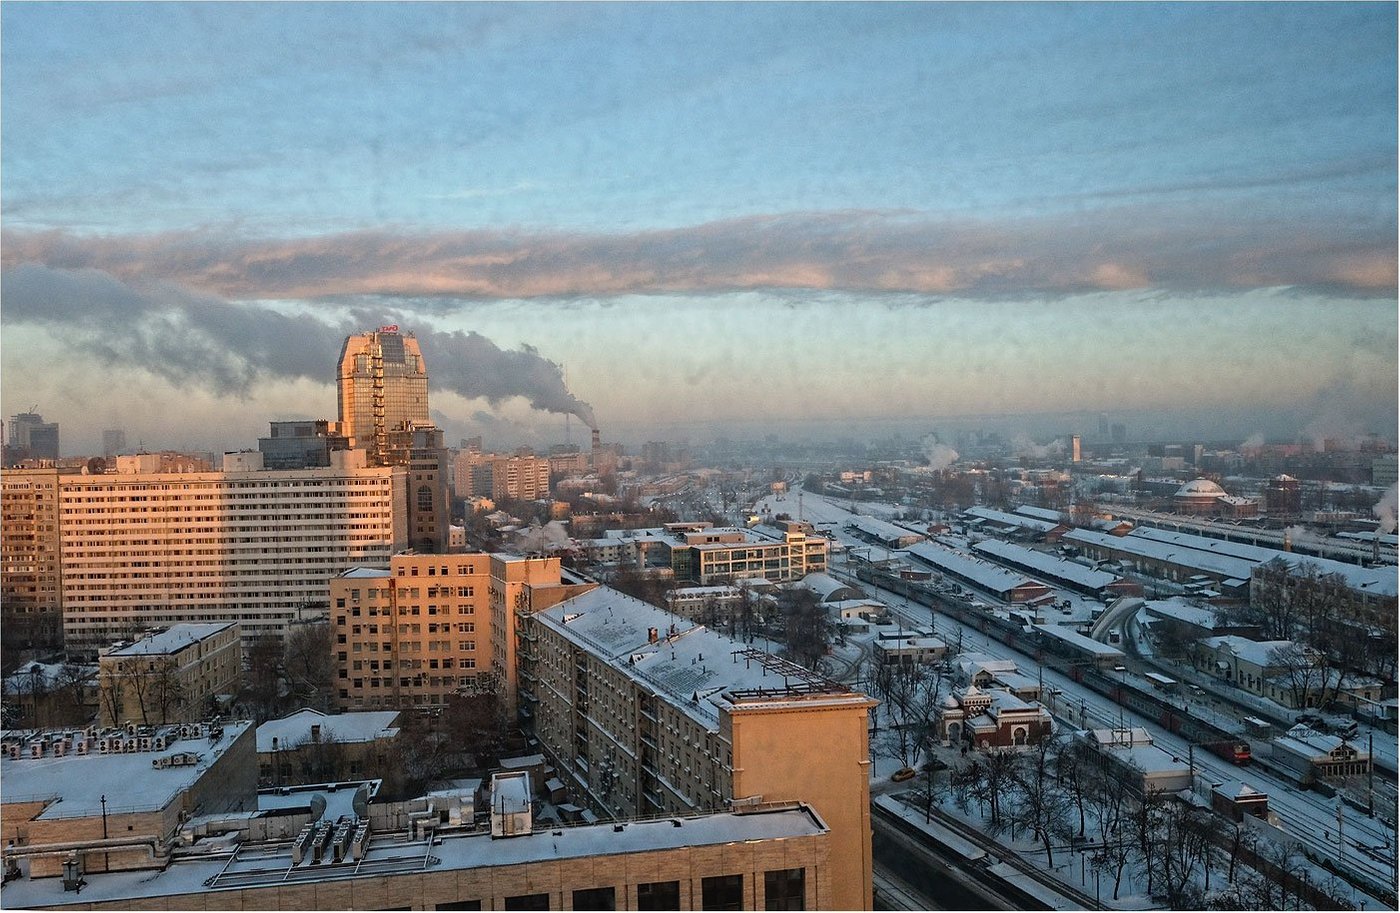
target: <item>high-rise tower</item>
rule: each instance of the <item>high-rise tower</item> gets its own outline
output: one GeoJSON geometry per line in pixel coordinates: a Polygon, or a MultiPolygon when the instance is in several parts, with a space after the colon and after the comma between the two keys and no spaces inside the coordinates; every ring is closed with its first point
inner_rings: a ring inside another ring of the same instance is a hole
{"type": "Polygon", "coordinates": [[[413,424],[430,425],[427,393],[428,377],[418,341],[412,336],[401,336],[397,326],[382,326],[376,331],[353,335],[347,338],[341,354],[338,378],[338,404],[341,433],[350,438],[352,447],[367,450],[370,465],[384,465],[389,448],[389,434],[410,429],[413,424]]]}

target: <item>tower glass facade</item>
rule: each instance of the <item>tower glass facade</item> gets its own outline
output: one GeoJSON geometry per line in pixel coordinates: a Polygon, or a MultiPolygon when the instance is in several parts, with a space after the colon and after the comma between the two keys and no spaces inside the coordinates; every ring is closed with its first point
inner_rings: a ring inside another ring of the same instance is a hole
{"type": "Polygon", "coordinates": [[[407,429],[414,423],[430,424],[427,395],[428,377],[418,341],[411,336],[400,335],[395,327],[382,327],[377,331],[354,335],[347,338],[340,357],[338,398],[341,433],[349,437],[353,447],[365,449],[373,466],[384,464],[389,433],[407,429]]]}

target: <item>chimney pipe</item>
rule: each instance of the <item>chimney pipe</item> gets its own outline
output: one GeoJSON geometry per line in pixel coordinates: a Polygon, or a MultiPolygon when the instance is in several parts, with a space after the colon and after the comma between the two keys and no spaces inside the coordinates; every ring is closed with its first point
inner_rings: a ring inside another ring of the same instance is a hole
{"type": "Polygon", "coordinates": [[[595,451],[600,450],[601,446],[600,431],[596,428],[591,431],[592,449],[595,451]]]}

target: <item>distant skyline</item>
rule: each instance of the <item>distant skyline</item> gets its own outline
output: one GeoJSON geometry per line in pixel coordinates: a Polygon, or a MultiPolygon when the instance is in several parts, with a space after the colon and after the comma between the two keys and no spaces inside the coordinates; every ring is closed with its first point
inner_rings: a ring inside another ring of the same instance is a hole
{"type": "Polygon", "coordinates": [[[1392,4],[30,4],[0,6],[0,103],[3,107],[0,393],[6,417],[33,406],[63,427],[64,453],[100,452],[103,428],[124,428],[129,441],[217,449],[253,445],[272,419],[335,418],[335,362],[343,336],[393,322],[423,338],[434,414],[452,441],[478,432],[500,445],[560,441],[570,395],[591,405],[607,439],[609,429],[747,427],[842,428],[967,415],[1097,413],[1200,415],[1201,433],[1395,435],[1397,398],[1396,220],[1396,7],[1392,4]]]}

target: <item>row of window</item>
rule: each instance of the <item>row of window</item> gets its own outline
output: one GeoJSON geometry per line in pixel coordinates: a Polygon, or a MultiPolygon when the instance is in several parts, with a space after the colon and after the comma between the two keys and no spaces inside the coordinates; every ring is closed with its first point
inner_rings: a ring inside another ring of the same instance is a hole
{"type": "MultiPolygon", "coordinates": [[[[794,868],[764,872],[764,910],[805,910],[805,868],[794,868]]],[[[714,911],[747,909],[743,874],[734,874],[701,878],[701,910],[714,911]]],[[[636,887],[636,910],[680,910],[680,881],[639,883],[636,887]]],[[[614,886],[587,888],[571,891],[571,909],[581,911],[609,911],[618,909],[614,886]]],[[[546,911],[551,909],[552,896],[549,892],[505,897],[504,910],[529,911],[546,911]]],[[[479,899],[437,903],[437,910],[478,910],[482,908],[479,899]]]]}

